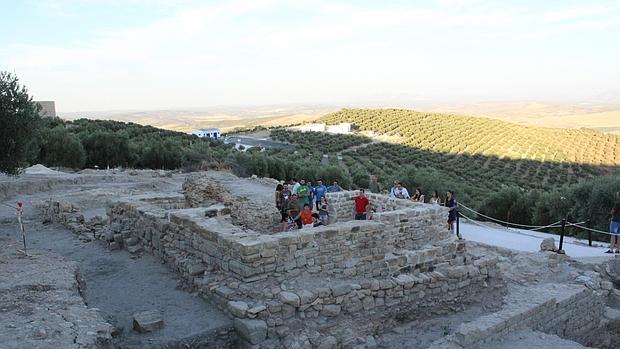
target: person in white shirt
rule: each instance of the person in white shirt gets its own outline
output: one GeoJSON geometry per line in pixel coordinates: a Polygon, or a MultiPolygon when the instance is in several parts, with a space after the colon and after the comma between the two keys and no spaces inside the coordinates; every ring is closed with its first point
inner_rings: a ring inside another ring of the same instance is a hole
{"type": "Polygon", "coordinates": [[[293,177],[290,181],[289,187],[291,188],[291,192],[295,194],[297,194],[297,191],[300,185],[300,183],[294,178],[293,177]]]}
{"type": "Polygon", "coordinates": [[[409,199],[410,197],[408,192],[406,188],[402,186],[402,182],[396,182],[396,187],[392,188],[391,195],[393,197],[403,199],[409,199]]]}

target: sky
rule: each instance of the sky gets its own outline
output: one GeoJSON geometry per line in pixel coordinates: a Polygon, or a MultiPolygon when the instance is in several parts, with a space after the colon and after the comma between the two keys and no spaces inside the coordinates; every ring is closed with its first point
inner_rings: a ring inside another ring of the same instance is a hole
{"type": "Polygon", "coordinates": [[[521,100],[580,101],[620,92],[620,1],[528,0],[517,1],[457,0],[418,1],[240,0],[225,1],[159,0],[0,0],[0,68],[16,74],[37,100],[55,100],[58,112],[195,108],[218,105],[321,104],[412,104],[433,101],[455,101],[460,102],[521,100]]]}

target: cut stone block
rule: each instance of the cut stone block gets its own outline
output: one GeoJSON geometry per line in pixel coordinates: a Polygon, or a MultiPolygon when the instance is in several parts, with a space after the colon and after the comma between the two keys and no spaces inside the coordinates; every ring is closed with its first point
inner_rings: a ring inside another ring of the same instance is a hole
{"type": "Polygon", "coordinates": [[[163,318],[161,312],[154,310],[142,312],[133,315],[133,329],[140,333],[152,332],[162,328],[164,324],[163,318]]]}
{"type": "Polygon", "coordinates": [[[252,344],[257,344],[265,340],[267,335],[267,326],[266,322],[262,320],[242,319],[236,318],[234,321],[234,326],[239,336],[252,344]]]}

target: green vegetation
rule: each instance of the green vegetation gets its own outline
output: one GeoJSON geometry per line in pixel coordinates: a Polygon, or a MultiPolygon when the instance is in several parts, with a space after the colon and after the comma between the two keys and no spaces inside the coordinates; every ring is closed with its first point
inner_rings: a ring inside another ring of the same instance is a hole
{"type": "MultiPolygon", "coordinates": [[[[354,187],[369,187],[375,184],[379,190],[388,190],[395,179],[400,179],[411,191],[418,186],[428,196],[433,189],[442,194],[447,190],[455,190],[460,201],[485,214],[512,222],[528,224],[550,224],[567,215],[574,220],[590,220],[592,226],[602,230],[607,230],[605,217],[613,202],[613,192],[620,190],[620,137],[588,130],[553,129],[523,126],[491,119],[393,109],[345,109],[322,117],[319,121],[334,124],[348,121],[363,131],[370,131],[397,139],[398,143],[373,142],[365,146],[341,150],[342,163],[351,175],[354,187]]],[[[314,147],[318,153],[323,151],[319,142],[314,147]]],[[[345,140],[342,147],[332,145],[333,149],[344,148],[345,140]]]]}
{"type": "Polygon", "coordinates": [[[236,153],[232,147],[209,139],[203,139],[183,133],[163,130],[148,126],[112,121],[79,119],[72,122],[48,118],[41,120],[42,130],[37,146],[38,156],[34,161],[50,166],[60,166],[73,168],[94,167],[118,167],[164,169],[188,168],[197,166],[204,162],[226,161],[236,153]]]}
{"type": "Polygon", "coordinates": [[[240,153],[231,145],[182,133],[124,122],[79,119],[72,122],[48,118],[41,119],[25,88],[20,86],[17,79],[8,73],[0,73],[0,171],[13,174],[22,166],[35,163],[79,169],[86,167],[115,167],[165,169],[229,168],[242,177],[254,174],[283,180],[291,178],[324,179],[328,184],[337,179],[344,188],[369,188],[373,191],[387,191],[394,180],[399,179],[412,191],[419,186],[428,198],[434,189],[441,194],[454,189],[460,202],[490,216],[516,223],[547,225],[567,216],[574,221],[589,220],[592,227],[606,231],[606,216],[613,203],[613,193],[620,190],[620,137],[589,130],[547,129],[517,125],[490,119],[393,109],[359,110],[347,109],[321,117],[320,121],[332,124],[348,121],[361,131],[373,131],[398,143],[377,142],[359,135],[334,135],[325,133],[292,131],[279,128],[271,129],[271,138],[291,144],[288,148],[264,150],[254,148],[240,153]]]}
{"type": "Polygon", "coordinates": [[[17,173],[18,169],[26,163],[32,155],[30,151],[32,148],[31,141],[36,134],[40,118],[38,115],[38,106],[34,104],[25,87],[21,86],[17,77],[10,73],[6,72],[0,72],[0,172],[5,172],[11,174],[17,173]]]}

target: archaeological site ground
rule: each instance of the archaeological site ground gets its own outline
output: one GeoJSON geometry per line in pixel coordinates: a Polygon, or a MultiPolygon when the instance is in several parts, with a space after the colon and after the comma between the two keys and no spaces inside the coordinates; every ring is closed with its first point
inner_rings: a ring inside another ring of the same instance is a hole
{"type": "Polygon", "coordinates": [[[618,348],[620,344],[620,257],[579,259],[549,251],[524,253],[459,239],[445,229],[446,208],[404,201],[377,194],[368,195],[377,209],[372,221],[354,221],[352,192],[329,193],[331,223],[327,226],[279,232],[279,214],[272,201],[276,181],[265,178],[239,178],[227,172],[212,171],[191,173],[155,171],[85,170],[78,173],[61,173],[37,165],[19,177],[0,177],[0,348],[426,348],[439,349],[476,348],[618,348]],[[25,255],[14,209],[18,201],[23,203],[27,250],[25,255]]]}

